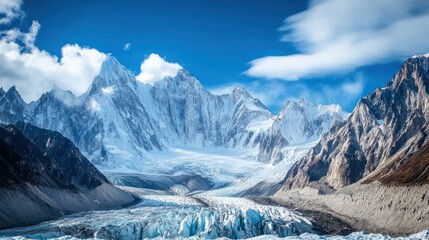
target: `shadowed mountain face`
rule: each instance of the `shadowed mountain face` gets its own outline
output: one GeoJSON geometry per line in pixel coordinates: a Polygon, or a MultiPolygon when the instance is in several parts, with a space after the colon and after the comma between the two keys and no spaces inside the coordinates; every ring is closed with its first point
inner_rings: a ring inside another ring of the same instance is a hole
{"type": "MultiPolygon", "coordinates": [[[[424,155],[424,151],[415,154],[415,158],[406,161],[428,141],[426,137],[428,131],[429,109],[429,59],[425,56],[417,56],[407,60],[391,81],[383,88],[377,89],[372,93],[361,99],[347,121],[331,129],[313,149],[302,159],[293,166],[286,176],[284,188],[300,188],[306,186],[315,186],[319,188],[339,188],[356,182],[385,166],[389,166],[373,179],[378,179],[382,175],[396,169],[401,171],[396,174],[392,173],[388,176],[394,176],[410,174],[412,162],[417,165],[412,167],[414,171],[424,173],[426,167],[423,158],[418,156],[424,155]]],[[[413,176],[402,176],[398,183],[404,183],[411,180],[413,176]]],[[[381,178],[382,182],[395,181],[390,177],[381,178]]]]}
{"type": "Polygon", "coordinates": [[[50,157],[44,154],[43,150],[34,145],[31,141],[24,136],[17,127],[10,125],[0,128],[0,155],[1,163],[0,172],[1,170],[0,184],[2,188],[11,188],[11,189],[23,187],[27,184],[43,186],[52,186],[61,189],[78,190],[71,182],[66,180],[64,175],[57,163],[50,157]]]}
{"type": "Polygon", "coordinates": [[[27,123],[22,122],[18,122],[16,126],[32,144],[42,151],[42,155],[55,160],[58,168],[63,176],[63,180],[73,184],[77,187],[83,187],[88,189],[92,189],[104,183],[109,183],[106,177],[82,155],[79,149],[68,139],[64,137],[58,132],[44,130],[27,123]]]}
{"type": "Polygon", "coordinates": [[[0,228],[4,228],[32,224],[45,220],[55,218],[69,213],[92,210],[115,208],[131,203],[135,199],[131,195],[113,186],[81,153],[77,147],[73,145],[71,141],[57,132],[41,129],[19,121],[16,126],[10,125],[0,127],[0,203],[0,228]]]}

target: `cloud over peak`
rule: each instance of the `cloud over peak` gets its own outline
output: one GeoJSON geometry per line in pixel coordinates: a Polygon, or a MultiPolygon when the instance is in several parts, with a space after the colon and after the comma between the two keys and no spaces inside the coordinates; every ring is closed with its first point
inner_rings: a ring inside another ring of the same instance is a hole
{"type": "Polygon", "coordinates": [[[182,69],[183,67],[177,63],[168,62],[158,55],[159,54],[152,53],[143,61],[140,68],[141,72],[136,78],[138,80],[144,83],[152,84],[157,81],[161,80],[166,77],[174,77],[177,75],[178,71],[182,69]]]}
{"type": "Polygon", "coordinates": [[[282,40],[297,47],[301,53],[283,56],[269,56],[257,59],[251,62],[251,67],[246,73],[251,76],[289,80],[297,80],[304,78],[353,70],[360,67],[382,62],[397,60],[401,60],[415,54],[427,52],[429,48],[429,43],[427,39],[429,32],[428,24],[429,20],[429,2],[424,0],[382,0],[378,1],[366,0],[352,0],[348,1],[336,0],[313,0],[306,11],[291,16],[286,19],[280,30],[285,32],[282,40]]]}

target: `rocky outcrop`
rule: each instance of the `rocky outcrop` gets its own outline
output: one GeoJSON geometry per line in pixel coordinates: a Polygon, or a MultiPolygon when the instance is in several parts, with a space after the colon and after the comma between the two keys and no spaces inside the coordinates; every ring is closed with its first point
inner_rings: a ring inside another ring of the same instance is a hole
{"type": "Polygon", "coordinates": [[[398,186],[399,185],[409,185],[407,186],[416,185],[429,184],[429,144],[426,140],[427,135],[427,131],[423,131],[415,137],[415,143],[414,147],[418,149],[416,152],[414,149],[407,151],[403,151],[403,153],[394,159],[382,166],[363,180],[362,183],[367,184],[365,183],[379,182],[386,185],[398,186]]]}

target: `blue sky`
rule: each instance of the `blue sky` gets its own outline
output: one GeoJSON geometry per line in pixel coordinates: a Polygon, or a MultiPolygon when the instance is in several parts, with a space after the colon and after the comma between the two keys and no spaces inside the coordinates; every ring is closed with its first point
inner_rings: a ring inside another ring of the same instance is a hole
{"type": "MultiPolygon", "coordinates": [[[[84,51],[80,56],[88,56],[90,63],[96,66],[95,59],[101,59],[94,51],[113,54],[126,67],[139,75],[141,62],[152,53],[157,53],[167,61],[179,63],[201,81],[206,88],[217,93],[229,92],[236,84],[245,87],[276,113],[287,98],[306,98],[321,103],[339,103],[348,111],[352,110],[359,98],[389,81],[405,59],[410,56],[429,52],[429,44],[417,39],[429,37],[429,26],[425,21],[429,13],[429,6],[422,0],[363,1],[351,0],[346,7],[340,0],[310,1],[276,0],[196,1],[184,0],[141,1],[49,0],[39,1],[31,0],[3,0],[17,3],[15,15],[0,25],[0,29],[3,33],[2,38],[20,45],[20,55],[37,50],[37,57],[58,57],[59,66],[52,67],[51,71],[61,76],[62,71],[68,72],[80,70],[85,73],[84,77],[90,77],[93,71],[85,68],[86,62],[80,68],[66,68],[67,62],[61,59],[65,45],[72,52],[84,51]],[[16,28],[23,33],[21,38],[8,35],[4,32],[16,28]],[[27,44],[23,39],[31,33],[31,29],[35,30],[33,42],[27,44]],[[404,44],[403,34],[410,36],[409,44],[404,44]],[[128,42],[128,49],[123,48],[128,42]]],[[[6,88],[15,83],[25,92],[26,80],[22,80],[22,87],[13,77],[20,74],[5,74],[13,71],[5,66],[0,68],[0,85],[6,88]]],[[[42,78],[37,84],[49,88],[52,82],[60,86],[69,86],[55,79],[46,84],[42,78]]],[[[0,5],[0,15],[8,16],[0,5]]],[[[77,87],[71,86],[69,90],[83,91],[77,87]]],[[[70,80],[80,75],[70,75],[70,80]]],[[[43,71],[34,67],[37,73],[43,71]]],[[[11,68],[18,64],[10,63],[11,68]]]]}

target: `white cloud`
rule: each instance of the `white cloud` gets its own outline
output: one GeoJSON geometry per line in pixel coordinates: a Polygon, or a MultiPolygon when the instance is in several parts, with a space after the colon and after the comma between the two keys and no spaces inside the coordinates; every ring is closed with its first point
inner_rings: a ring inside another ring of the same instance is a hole
{"type": "Polygon", "coordinates": [[[131,44],[130,43],[126,43],[123,48],[124,51],[129,51],[131,47],[131,44]]]}
{"type": "Polygon", "coordinates": [[[112,94],[116,91],[116,87],[114,86],[109,86],[101,89],[103,94],[107,95],[111,95],[112,94]]]}
{"type": "Polygon", "coordinates": [[[152,84],[157,81],[161,80],[167,76],[172,77],[177,75],[178,71],[182,69],[182,66],[177,63],[172,63],[166,61],[157,54],[153,53],[142,62],[140,69],[141,73],[135,78],[144,83],[152,84]]]}
{"type": "Polygon", "coordinates": [[[53,93],[56,98],[59,99],[68,106],[77,106],[82,104],[82,100],[69,91],[66,91],[55,86],[54,86],[52,90],[53,93]]]}
{"type": "Polygon", "coordinates": [[[429,35],[429,1],[423,0],[381,0],[377,1],[369,0],[312,0],[307,10],[287,18],[281,30],[287,32],[282,40],[291,43],[297,47],[302,53],[284,56],[270,56],[257,59],[251,62],[251,67],[246,73],[251,76],[288,80],[297,80],[308,77],[352,70],[360,67],[377,63],[395,60],[402,60],[415,54],[421,54],[429,51],[429,43],[427,39],[429,35]]]}
{"type": "Polygon", "coordinates": [[[89,107],[91,111],[96,112],[100,111],[101,110],[101,106],[96,100],[92,98],[90,101],[89,107]]]}
{"type": "Polygon", "coordinates": [[[23,14],[21,10],[22,0],[1,0],[0,3],[0,24],[8,24],[12,22],[15,18],[17,18],[23,14]]]}
{"type": "Polygon", "coordinates": [[[28,32],[22,32],[17,28],[15,28],[3,31],[0,31],[0,35],[1,39],[6,41],[9,42],[13,42],[22,43],[25,47],[26,49],[30,50],[34,48],[35,48],[35,41],[38,33],[41,27],[41,26],[38,21],[33,21],[31,26],[30,27],[28,32]]]}
{"type": "Polygon", "coordinates": [[[208,91],[215,95],[218,95],[231,94],[235,88],[242,85],[243,84],[235,83],[228,83],[230,84],[218,86],[208,89],[208,91]]]}
{"type": "Polygon", "coordinates": [[[51,90],[54,85],[65,90],[69,90],[74,94],[79,95],[85,92],[92,82],[93,78],[99,73],[102,62],[106,59],[106,55],[95,49],[80,46],[76,44],[67,44],[61,50],[61,59],[43,50],[38,49],[34,44],[40,25],[38,22],[34,21],[28,33],[24,33],[16,29],[8,30],[0,34],[0,86],[7,88],[15,85],[25,101],[29,102],[38,98],[45,92],[51,90]]]}

